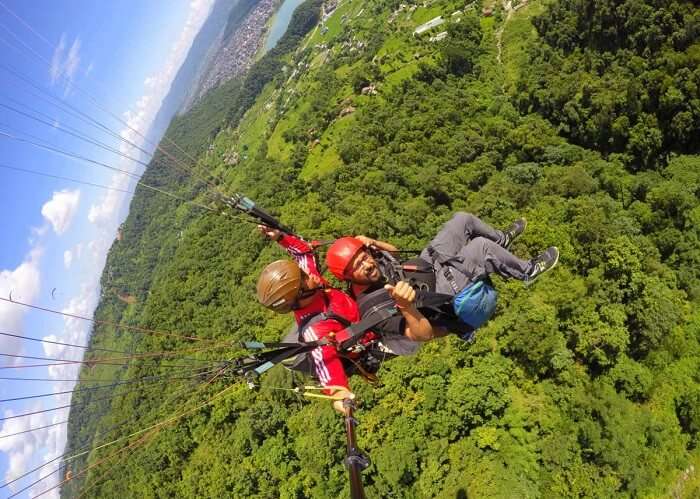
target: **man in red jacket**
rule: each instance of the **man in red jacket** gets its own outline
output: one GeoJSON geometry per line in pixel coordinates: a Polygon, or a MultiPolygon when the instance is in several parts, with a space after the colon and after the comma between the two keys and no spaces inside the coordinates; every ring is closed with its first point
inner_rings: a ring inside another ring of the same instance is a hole
{"type": "MultiPolygon", "coordinates": [[[[295,261],[279,260],[269,265],[263,270],[257,285],[258,300],[266,307],[278,313],[294,312],[295,319],[302,333],[304,341],[313,341],[333,335],[337,342],[345,340],[348,336],[344,331],[347,324],[360,321],[359,311],[356,302],[340,290],[330,287],[326,280],[320,274],[312,248],[304,241],[295,237],[267,227],[259,226],[262,233],[282,246],[295,261]],[[339,318],[325,318],[309,324],[312,318],[323,313],[331,313],[339,318]]],[[[343,364],[335,345],[331,343],[316,348],[311,353],[316,374],[322,386],[329,387],[325,394],[339,397],[332,405],[338,412],[345,413],[342,399],[353,398],[343,364]]],[[[369,331],[360,341],[369,342],[377,337],[369,331]]]]}

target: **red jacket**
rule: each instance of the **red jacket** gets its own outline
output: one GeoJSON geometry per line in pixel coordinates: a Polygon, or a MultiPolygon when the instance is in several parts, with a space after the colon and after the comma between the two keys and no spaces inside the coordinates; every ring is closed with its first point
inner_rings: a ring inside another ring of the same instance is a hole
{"type": "MultiPolygon", "coordinates": [[[[330,287],[316,294],[311,304],[303,308],[294,311],[296,322],[300,324],[311,316],[324,312],[330,311],[350,322],[358,322],[360,318],[359,310],[355,301],[340,290],[330,287]]],[[[348,388],[348,381],[342,362],[334,345],[325,345],[314,349],[311,353],[314,363],[315,370],[322,386],[340,386],[348,388]]],[[[324,284],[328,284],[319,272],[315,256],[310,246],[304,241],[289,235],[284,235],[277,241],[294,259],[302,270],[308,274],[320,277],[324,284]]],[[[325,337],[332,333],[336,333],[336,339],[341,342],[349,336],[344,330],[345,326],[336,320],[329,319],[316,322],[304,329],[304,341],[313,341],[325,337]]],[[[364,339],[370,339],[374,337],[374,333],[368,333],[364,339]]]]}

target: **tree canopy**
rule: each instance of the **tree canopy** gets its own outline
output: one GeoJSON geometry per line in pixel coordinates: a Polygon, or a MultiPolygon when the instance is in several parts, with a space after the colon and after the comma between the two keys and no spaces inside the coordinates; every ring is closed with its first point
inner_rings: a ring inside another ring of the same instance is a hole
{"type": "MultiPolygon", "coordinates": [[[[225,192],[243,192],[311,240],[360,233],[420,250],[456,210],[471,211],[499,228],[524,215],[529,226],[512,251],[526,258],[553,244],[561,250],[561,264],[533,287],[494,278],[499,295],[498,311],[470,346],[453,336],[426,344],[415,358],[396,358],[382,364],[379,387],[351,381],[360,401],[358,439],[373,461],[364,476],[368,497],[696,497],[700,492],[700,205],[698,9],[692,1],[620,0],[560,0],[546,5],[534,0],[508,12],[498,5],[494,16],[482,18],[480,5],[457,14],[464,4],[442,0],[412,10],[394,1],[343,1],[320,28],[319,1],[308,0],[296,13],[283,43],[253,66],[246,78],[220,89],[174,123],[168,133],[178,141],[190,140],[198,171],[218,179],[225,192]],[[414,28],[441,14],[448,24],[414,37],[414,28]],[[446,39],[430,41],[442,29],[446,39]]],[[[96,497],[348,497],[342,424],[327,403],[307,402],[284,390],[300,380],[277,367],[264,377],[259,392],[230,379],[140,385],[138,391],[114,388],[114,398],[71,413],[69,449],[124,436],[200,403],[232,384],[227,395],[162,428],[120,459],[117,473],[98,466],[63,486],[64,496],[87,490],[96,497]]],[[[280,340],[292,318],[274,315],[256,304],[254,288],[260,269],[283,254],[243,221],[139,189],[118,240],[109,252],[97,318],[232,343],[231,349],[199,355],[212,361],[240,353],[235,345],[243,339],[280,340]],[[117,299],[110,285],[139,297],[132,305],[117,299]]],[[[135,351],[182,350],[192,346],[177,338],[132,334],[102,325],[94,330],[91,345],[135,351]]],[[[205,187],[161,161],[151,164],[145,178],[203,203],[213,202],[205,187]]],[[[111,373],[125,379],[169,373],[166,360],[82,369],[84,383],[111,373]]],[[[69,464],[73,473],[110,455],[98,449],[69,464]]]]}

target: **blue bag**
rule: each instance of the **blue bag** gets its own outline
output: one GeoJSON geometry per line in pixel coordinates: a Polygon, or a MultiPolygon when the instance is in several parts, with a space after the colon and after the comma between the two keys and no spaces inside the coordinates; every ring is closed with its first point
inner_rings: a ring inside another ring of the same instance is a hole
{"type": "Polygon", "coordinates": [[[480,280],[470,284],[456,295],[453,301],[453,308],[455,313],[460,320],[475,329],[479,328],[482,325],[493,315],[496,307],[497,293],[493,287],[484,280],[480,280]]]}

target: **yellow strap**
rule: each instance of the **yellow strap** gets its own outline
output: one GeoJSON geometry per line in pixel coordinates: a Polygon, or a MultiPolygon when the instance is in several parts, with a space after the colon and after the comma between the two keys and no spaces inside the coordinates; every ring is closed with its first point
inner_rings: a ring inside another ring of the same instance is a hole
{"type": "Polygon", "coordinates": [[[303,389],[304,389],[303,396],[311,398],[318,398],[332,400],[342,400],[347,398],[354,399],[355,397],[354,393],[350,393],[349,395],[341,394],[343,392],[347,392],[346,387],[330,385],[325,387],[313,386],[304,386],[303,389]],[[319,393],[308,393],[310,392],[324,390],[327,389],[334,391],[331,395],[327,395],[319,393]]]}
{"type": "Polygon", "coordinates": [[[305,397],[312,398],[326,399],[335,401],[339,400],[343,400],[347,398],[354,399],[355,397],[354,393],[349,392],[349,395],[341,394],[343,392],[348,393],[347,388],[340,386],[330,385],[326,387],[307,385],[294,388],[286,388],[266,386],[261,386],[261,388],[276,390],[290,391],[301,395],[305,397]],[[329,395],[318,393],[312,393],[318,391],[326,390],[327,389],[332,390],[337,393],[329,395]]]}

